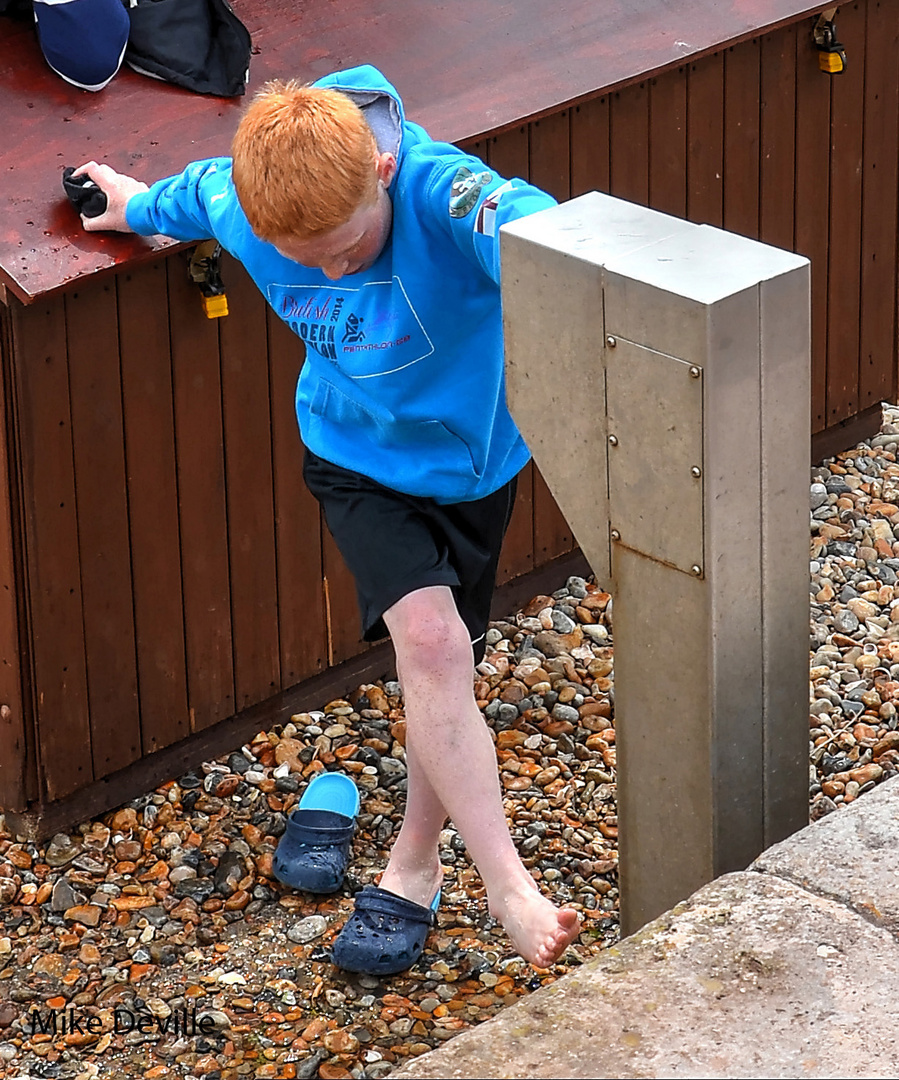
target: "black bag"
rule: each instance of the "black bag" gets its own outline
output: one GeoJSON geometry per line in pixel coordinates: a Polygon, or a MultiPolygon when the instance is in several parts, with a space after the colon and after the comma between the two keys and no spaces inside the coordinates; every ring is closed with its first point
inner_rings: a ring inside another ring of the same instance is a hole
{"type": "Polygon", "coordinates": [[[125,61],[135,70],[197,92],[225,97],[245,94],[251,50],[250,34],[225,0],[124,0],[129,11],[131,29],[125,61]]]}
{"type": "Polygon", "coordinates": [[[31,0],[0,0],[0,15],[6,15],[10,17],[23,19],[28,18],[33,22],[33,12],[31,0]]]}

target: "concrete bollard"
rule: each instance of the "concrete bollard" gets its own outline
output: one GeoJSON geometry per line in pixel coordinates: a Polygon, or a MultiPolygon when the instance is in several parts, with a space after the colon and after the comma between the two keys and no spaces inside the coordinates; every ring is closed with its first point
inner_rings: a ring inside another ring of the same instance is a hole
{"type": "Polygon", "coordinates": [[[595,192],[502,227],[501,248],[508,406],[598,579],[613,593],[622,934],[631,933],[722,873],[743,869],[764,849],[807,824],[808,514],[810,312],[808,259],[712,227],[693,224],[595,192]]]}

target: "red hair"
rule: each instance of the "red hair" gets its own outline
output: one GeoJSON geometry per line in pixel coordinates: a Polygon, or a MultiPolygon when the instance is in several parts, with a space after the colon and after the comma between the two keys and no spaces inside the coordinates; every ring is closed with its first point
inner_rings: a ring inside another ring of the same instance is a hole
{"type": "Polygon", "coordinates": [[[345,223],[361,205],[373,203],[377,195],[376,140],[360,110],[348,96],[336,90],[278,81],[267,84],[252,102],[237,128],[232,145],[233,178],[238,198],[255,234],[269,242],[288,235],[304,239],[320,235],[345,223]]]}

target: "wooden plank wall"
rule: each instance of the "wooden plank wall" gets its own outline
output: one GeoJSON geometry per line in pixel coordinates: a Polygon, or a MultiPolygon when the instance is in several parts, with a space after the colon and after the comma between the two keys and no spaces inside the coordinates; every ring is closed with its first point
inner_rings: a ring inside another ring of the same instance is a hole
{"type": "MultiPolygon", "coordinates": [[[[292,406],[302,347],[267,307],[239,265],[227,260],[224,270],[232,316],[206,321],[181,253],[24,307],[15,303],[4,320],[4,350],[15,367],[5,386],[13,511],[0,504],[0,524],[20,562],[2,566],[27,584],[0,612],[0,649],[30,656],[30,663],[4,668],[3,700],[21,704],[11,719],[0,715],[0,748],[24,759],[23,738],[31,748],[24,783],[0,772],[0,794],[12,810],[28,799],[57,800],[368,648],[359,639],[354,586],[301,478],[302,451],[292,406]]],[[[561,200],[596,189],[801,251],[813,258],[813,427],[817,432],[896,394],[897,141],[899,137],[899,35],[895,2],[872,0],[840,9],[839,31],[850,58],[847,75],[832,79],[818,70],[809,24],[783,29],[470,145],[498,173],[529,177],[561,200]]],[[[524,472],[500,570],[502,583],[573,549],[572,535],[538,471],[530,465],[524,472]]]]}
{"type": "Polygon", "coordinates": [[[899,119],[899,12],[894,0],[870,0],[840,7],[835,23],[849,59],[846,73],[832,78],[819,70],[810,19],[742,43],[516,129],[471,144],[496,170],[528,177],[561,199],[596,189],[673,214],[720,227],[802,253],[812,260],[813,318],[812,432],[822,432],[897,394],[897,212],[899,119]]]}

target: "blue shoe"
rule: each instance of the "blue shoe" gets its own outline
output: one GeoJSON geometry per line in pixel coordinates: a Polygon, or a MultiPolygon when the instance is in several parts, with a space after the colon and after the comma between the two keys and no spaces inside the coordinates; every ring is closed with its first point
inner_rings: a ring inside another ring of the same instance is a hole
{"type": "Polygon", "coordinates": [[[422,954],[429,930],[436,922],[436,913],[441,897],[439,889],[429,909],[389,891],[375,886],[367,886],[356,895],[354,911],[334,942],[332,949],[332,961],[338,967],[348,971],[376,976],[396,974],[410,968],[422,954]]]}
{"type": "Polygon", "coordinates": [[[360,802],[357,787],[349,777],[341,773],[319,773],[310,782],[299,803],[288,819],[286,829],[280,840],[273,859],[273,872],[278,880],[294,889],[325,894],[338,891],[344,880],[360,802]]]}

